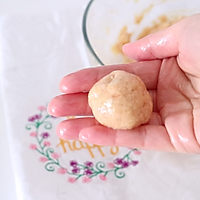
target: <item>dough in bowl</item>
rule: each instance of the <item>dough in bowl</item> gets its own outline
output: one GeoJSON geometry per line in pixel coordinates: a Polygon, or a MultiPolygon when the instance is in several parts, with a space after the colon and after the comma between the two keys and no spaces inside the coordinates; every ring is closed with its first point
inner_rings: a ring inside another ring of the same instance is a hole
{"type": "Polygon", "coordinates": [[[99,123],[105,126],[115,129],[131,129],[140,125],[148,122],[150,118],[152,112],[153,106],[151,97],[147,90],[145,85],[139,77],[135,75],[121,70],[116,70],[104,77],[96,83],[94,85],[91,89],[88,95],[89,106],[91,107],[94,116],[99,123]]]}

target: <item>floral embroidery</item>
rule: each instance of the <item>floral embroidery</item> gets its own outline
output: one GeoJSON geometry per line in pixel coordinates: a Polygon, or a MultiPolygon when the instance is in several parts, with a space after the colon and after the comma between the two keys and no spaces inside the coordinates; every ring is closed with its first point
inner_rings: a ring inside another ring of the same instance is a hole
{"type": "Polygon", "coordinates": [[[133,152],[135,155],[140,155],[141,153],[141,151],[137,150],[133,152]]]}
{"type": "Polygon", "coordinates": [[[91,182],[92,179],[88,177],[83,177],[82,180],[83,183],[87,183],[91,182]]]}
{"type": "Polygon", "coordinates": [[[107,167],[111,169],[114,168],[114,163],[109,162],[108,164],[107,162],[107,167]]]}
{"type": "Polygon", "coordinates": [[[30,144],[29,148],[33,150],[36,150],[37,148],[38,147],[34,144],[30,144]]]}
{"type": "Polygon", "coordinates": [[[39,160],[41,162],[47,162],[49,160],[45,157],[40,157],[39,160]]]}
{"type": "Polygon", "coordinates": [[[77,161],[73,160],[71,161],[70,162],[70,166],[75,167],[78,165],[77,161]]]}
{"type": "Polygon", "coordinates": [[[51,153],[51,157],[55,159],[57,159],[61,156],[59,154],[55,153],[51,153]]]}
{"type": "Polygon", "coordinates": [[[72,170],[73,175],[74,174],[78,174],[80,172],[80,168],[76,167],[75,166],[72,170]]]}
{"type": "Polygon", "coordinates": [[[45,141],[44,140],[43,145],[48,147],[52,145],[51,144],[49,141],[45,141]]]}
{"type": "Polygon", "coordinates": [[[138,161],[133,161],[135,160],[131,161],[131,163],[134,167],[135,166],[138,164],[138,161]]]}
{"type": "Polygon", "coordinates": [[[37,133],[35,132],[31,132],[30,135],[32,137],[36,137],[37,135],[37,133]]]}
{"type": "Polygon", "coordinates": [[[40,106],[37,108],[41,111],[46,111],[47,108],[44,106],[40,106]]]}
{"type": "Polygon", "coordinates": [[[39,109],[40,113],[32,116],[28,118],[28,123],[26,127],[27,130],[35,129],[29,133],[31,137],[35,138],[37,144],[29,144],[29,148],[36,151],[40,154],[39,161],[45,164],[45,169],[50,172],[54,172],[57,167],[57,173],[63,175],[69,175],[68,179],[67,179],[69,183],[75,183],[80,177],[83,183],[87,183],[91,182],[94,177],[99,177],[100,180],[105,181],[107,180],[107,175],[112,172],[116,178],[122,178],[126,176],[124,170],[129,167],[138,165],[138,160],[133,160],[131,155],[139,156],[142,152],[134,148],[133,150],[129,148],[127,153],[122,157],[116,158],[111,162],[106,163],[102,161],[95,163],[91,161],[87,161],[82,164],[75,160],[71,160],[69,163],[70,166],[69,169],[61,165],[59,158],[60,158],[60,155],[54,151],[55,150],[51,147],[51,143],[48,140],[51,134],[47,131],[40,133],[39,130],[42,125],[46,130],[49,130],[53,127],[49,119],[56,118],[47,114],[45,106],[41,106],[37,108],[39,109]]]}
{"type": "Polygon", "coordinates": [[[57,174],[66,174],[67,173],[67,169],[62,168],[58,168],[57,172],[59,173],[57,174]]]}
{"type": "Polygon", "coordinates": [[[106,176],[105,176],[102,174],[100,174],[99,177],[101,180],[106,181],[107,180],[106,176]]]}
{"type": "Polygon", "coordinates": [[[33,122],[36,120],[39,120],[41,117],[41,115],[36,115],[29,117],[28,121],[33,122]]]}
{"type": "Polygon", "coordinates": [[[86,163],[85,161],[85,166],[89,168],[93,167],[93,163],[89,161],[87,161],[86,163]]]}
{"type": "Polygon", "coordinates": [[[41,134],[41,137],[45,139],[46,139],[51,135],[47,132],[45,132],[41,134]]]}
{"type": "Polygon", "coordinates": [[[77,182],[75,181],[77,180],[73,177],[69,177],[68,180],[68,182],[73,183],[77,182]]]}

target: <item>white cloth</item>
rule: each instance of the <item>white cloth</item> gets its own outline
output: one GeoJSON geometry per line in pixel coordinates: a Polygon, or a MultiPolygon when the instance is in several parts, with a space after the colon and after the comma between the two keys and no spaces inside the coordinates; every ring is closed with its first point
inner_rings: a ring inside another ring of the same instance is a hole
{"type": "Polygon", "coordinates": [[[56,126],[60,120],[49,116],[41,123],[47,114],[44,108],[53,96],[59,94],[58,86],[61,79],[67,73],[89,66],[81,29],[81,20],[87,1],[85,0],[64,6],[56,6],[43,13],[8,14],[0,18],[0,42],[1,62],[3,69],[1,76],[4,90],[3,96],[5,104],[6,118],[10,144],[18,195],[18,200],[52,200],[77,199],[86,200],[90,199],[101,200],[105,199],[112,200],[132,199],[143,200],[149,199],[158,200],[180,199],[185,200],[199,200],[200,160],[200,155],[185,155],[170,153],[136,151],[126,148],[99,147],[84,143],[69,141],[62,145],[55,132],[56,126]],[[123,158],[122,160],[116,158],[123,158]]]}

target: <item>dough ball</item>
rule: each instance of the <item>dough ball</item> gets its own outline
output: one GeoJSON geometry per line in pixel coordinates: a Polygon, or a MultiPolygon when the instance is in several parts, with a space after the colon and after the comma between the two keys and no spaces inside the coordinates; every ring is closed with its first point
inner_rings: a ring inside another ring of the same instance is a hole
{"type": "Polygon", "coordinates": [[[92,87],[88,95],[89,106],[91,107],[94,116],[98,122],[105,126],[115,129],[131,129],[140,125],[148,122],[150,118],[152,111],[153,106],[151,97],[147,90],[145,85],[139,77],[121,70],[116,70],[101,79],[92,87]]]}

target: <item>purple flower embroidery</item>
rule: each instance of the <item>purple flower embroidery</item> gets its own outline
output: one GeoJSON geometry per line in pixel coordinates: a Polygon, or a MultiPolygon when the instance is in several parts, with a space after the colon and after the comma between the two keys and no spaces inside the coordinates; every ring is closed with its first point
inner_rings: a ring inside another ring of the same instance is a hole
{"type": "Polygon", "coordinates": [[[32,122],[36,119],[34,117],[29,117],[28,121],[32,122]]]}
{"type": "Polygon", "coordinates": [[[71,161],[70,162],[70,166],[75,167],[76,167],[78,163],[76,162],[78,161],[73,160],[71,161]]]}
{"type": "Polygon", "coordinates": [[[35,115],[35,119],[41,119],[42,116],[39,114],[37,115],[35,115]]]}
{"type": "Polygon", "coordinates": [[[85,175],[89,176],[93,174],[93,173],[90,169],[86,169],[84,172],[85,175]]]}
{"type": "Polygon", "coordinates": [[[51,135],[47,132],[45,132],[40,135],[45,139],[49,137],[51,135]]]}
{"type": "Polygon", "coordinates": [[[123,161],[122,166],[122,168],[127,168],[129,166],[129,162],[127,161],[123,161]]]}
{"type": "Polygon", "coordinates": [[[134,166],[136,166],[138,163],[138,161],[134,161],[134,160],[130,163],[134,166]]]}
{"type": "Polygon", "coordinates": [[[74,174],[76,174],[80,172],[80,168],[76,168],[78,167],[74,168],[73,167],[72,172],[74,174]]]}
{"type": "Polygon", "coordinates": [[[36,120],[36,119],[40,119],[42,116],[40,114],[36,114],[36,115],[29,117],[28,121],[32,122],[36,120]]]}
{"type": "Polygon", "coordinates": [[[123,159],[121,158],[116,158],[114,161],[115,164],[120,165],[123,163],[123,159]]]}
{"type": "Polygon", "coordinates": [[[88,161],[84,163],[86,167],[90,168],[93,167],[93,163],[89,161],[88,161]]]}

